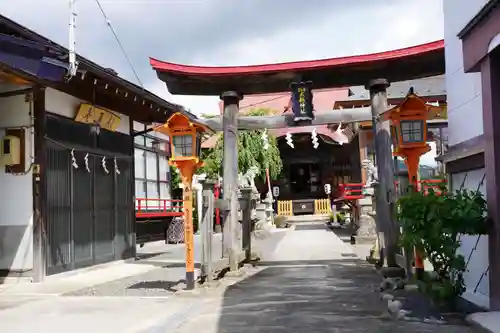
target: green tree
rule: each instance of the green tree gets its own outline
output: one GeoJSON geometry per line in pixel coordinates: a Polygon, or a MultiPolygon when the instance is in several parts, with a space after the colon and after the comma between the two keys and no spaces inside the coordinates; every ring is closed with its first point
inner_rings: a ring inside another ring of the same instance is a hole
{"type": "Polygon", "coordinates": [[[170,183],[171,190],[178,189],[181,182],[179,170],[174,166],[170,166],[170,172],[171,176],[170,183]]]}
{"type": "MultiPolygon", "coordinates": [[[[256,166],[260,169],[259,177],[265,179],[266,175],[265,172],[268,167],[271,179],[276,179],[281,173],[283,166],[276,138],[268,133],[268,149],[264,150],[264,143],[262,139],[263,130],[254,130],[250,131],[238,131],[238,168],[239,172],[244,173],[252,166],[256,166]]],[[[223,137],[219,133],[219,138],[214,148],[205,150],[202,154],[202,158],[205,164],[199,171],[199,173],[206,173],[208,178],[216,179],[218,174],[222,175],[223,155],[223,137]]],[[[244,114],[248,116],[262,116],[271,115],[274,113],[269,109],[264,109],[252,109],[244,114]]]]}

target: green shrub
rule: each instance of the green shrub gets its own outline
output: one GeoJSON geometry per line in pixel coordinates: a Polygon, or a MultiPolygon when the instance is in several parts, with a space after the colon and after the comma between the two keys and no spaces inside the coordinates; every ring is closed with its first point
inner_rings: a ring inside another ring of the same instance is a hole
{"type": "MultiPolygon", "coordinates": [[[[337,222],[343,222],[345,219],[345,212],[340,211],[336,213],[337,222]]],[[[334,222],[334,214],[335,213],[331,212],[329,214],[329,220],[330,222],[334,222]]]]}
{"type": "Polygon", "coordinates": [[[332,222],[336,219],[334,219],[334,214],[335,213],[331,212],[329,214],[329,221],[332,222]]]}
{"type": "Polygon", "coordinates": [[[285,216],[281,216],[279,215],[274,217],[274,223],[277,228],[286,228],[288,224],[287,222],[287,218],[285,216]]]}
{"type": "Polygon", "coordinates": [[[399,199],[396,206],[396,216],[402,228],[402,232],[399,239],[400,245],[407,249],[416,248],[422,256],[430,261],[436,274],[436,278],[424,280],[424,290],[429,293],[431,297],[440,302],[450,302],[465,291],[463,274],[466,270],[466,263],[464,257],[456,252],[460,246],[460,235],[482,235],[487,233],[488,223],[486,202],[480,191],[460,190],[450,193],[445,186],[440,190],[442,194],[438,194],[431,189],[427,193],[410,190],[408,194],[399,199]]]}

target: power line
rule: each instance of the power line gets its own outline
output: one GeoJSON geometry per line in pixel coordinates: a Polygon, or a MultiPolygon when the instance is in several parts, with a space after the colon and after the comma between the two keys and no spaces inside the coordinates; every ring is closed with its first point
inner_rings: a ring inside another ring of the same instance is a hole
{"type": "Polygon", "coordinates": [[[276,100],[283,98],[289,97],[286,95],[278,95],[280,96],[273,97],[259,102],[243,106],[240,107],[240,110],[243,109],[251,107],[254,107],[260,105],[276,100]]]}
{"type": "Polygon", "coordinates": [[[106,22],[112,33],[122,52],[127,61],[137,80],[142,89],[144,90],[144,86],[137,73],[131,61],[126,52],[124,47],[119,38],[103,8],[99,0],[95,0],[106,22]]]}

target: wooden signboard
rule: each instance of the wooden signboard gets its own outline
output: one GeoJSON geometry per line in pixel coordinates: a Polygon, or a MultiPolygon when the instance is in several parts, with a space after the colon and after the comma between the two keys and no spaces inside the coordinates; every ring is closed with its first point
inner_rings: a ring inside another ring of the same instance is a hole
{"type": "Polygon", "coordinates": [[[121,121],[121,118],[110,111],[96,107],[90,104],[83,103],[79,106],[75,120],[75,121],[83,123],[92,124],[97,124],[102,128],[111,131],[115,132],[121,121]]]}

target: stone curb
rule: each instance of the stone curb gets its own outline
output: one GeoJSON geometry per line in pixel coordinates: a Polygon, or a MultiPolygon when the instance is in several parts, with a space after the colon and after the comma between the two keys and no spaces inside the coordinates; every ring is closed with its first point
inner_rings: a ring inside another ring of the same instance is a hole
{"type": "Polygon", "coordinates": [[[162,321],[150,327],[141,331],[141,333],[162,333],[174,331],[184,324],[190,317],[194,311],[196,313],[203,310],[207,300],[196,299],[184,308],[177,311],[161,320],[162,321]]]}
{"type": "Polygon", "coordinates": [[[494,330],[482,325],[479,321],[477,321],[473,318],[474,314],[470,314],[465,317],[465,321],[474,327],[480,330],[480,332],[485,333],[499,333],[499,331],[498,330],[494,330]]]}

